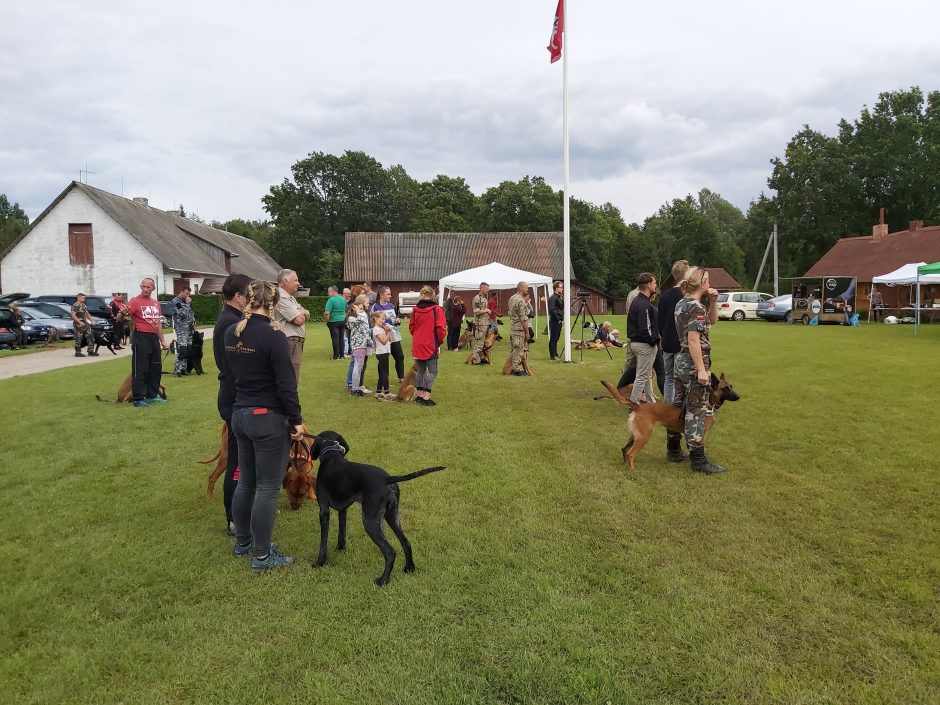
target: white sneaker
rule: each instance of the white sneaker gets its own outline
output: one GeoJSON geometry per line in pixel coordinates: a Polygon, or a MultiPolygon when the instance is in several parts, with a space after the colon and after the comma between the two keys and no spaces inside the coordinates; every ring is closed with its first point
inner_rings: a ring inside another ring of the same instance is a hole
{"type": "Polygon", "coordinates": [[[362,392],[362,393],[368,395],[373,393],[372,391],[367,389],[367,388],[363,386],[358,389],[362,392]]]}

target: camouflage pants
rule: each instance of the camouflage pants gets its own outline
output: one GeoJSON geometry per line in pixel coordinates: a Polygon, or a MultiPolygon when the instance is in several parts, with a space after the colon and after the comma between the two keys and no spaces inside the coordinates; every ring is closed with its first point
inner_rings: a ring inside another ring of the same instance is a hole
{"type": "Polygon", "coordinates": [[[83,344],[92,347],[94,342],[92,331],[90,325],[76,326],[74,328],[74,344],[76,352],[80,352],[83,344]]]}
{"type": "Polygon", "coordinates": [[[482,319],[475,319],[472,334],[472,347],[473,351],[472,364],[479,364],[483,351],[485,340],[488,330],[488,318],[482,319]]]}
{"type": "MultiPolygon", "coordinates": [[[[675,389],[673,404],[680,408],[684,408],[684,432],[688,448],[692,449],[704,447],[705,424],[706,417],[711,414],[707,404],[709,397],[709,387],[698,382],[694,364],[690,355],[684,350],[675,355],[674,369],[675,389]]],[[[706,370],[710,370],[711,362],[709,354],[705,354],[703,358],[706,370]]]]}
{"type": "Polygon", "coordinates": [[[512,326],[510,330],[510,343],[511,365],[513,371],[525,371],[523,363],[527,355],[528,336],[525,327],[520,327],[512,326]]]}
{"type": "Polygon", "coordinates": [[[184,329],[175,329],[176,335],[176,355],[174,369],[174,374],[181,375],[187,373],[187,360],[188,352],[192,342],[192,332],[191,328],[187,327],[184,329]]]}

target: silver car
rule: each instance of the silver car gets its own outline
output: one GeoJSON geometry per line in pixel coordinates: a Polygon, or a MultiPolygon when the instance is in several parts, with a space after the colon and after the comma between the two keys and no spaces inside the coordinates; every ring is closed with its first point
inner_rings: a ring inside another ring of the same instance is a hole
{"type": "Polygon", "coordinates": [[[57,330],[61,339],[74,338],[74,326],[72,321],[68,318],[59,317],[51,315],[39,309],[30,307],[23,307],[20,310],[24,320],[36,322],[57,330]]]}
{"type": "Polygon", "coordinates": [[[781,320],[787,323],[792,321],[792,294],[784,294],[759,303],[756,312],[757,317],[769,321],[777,321],[781,320]]]}

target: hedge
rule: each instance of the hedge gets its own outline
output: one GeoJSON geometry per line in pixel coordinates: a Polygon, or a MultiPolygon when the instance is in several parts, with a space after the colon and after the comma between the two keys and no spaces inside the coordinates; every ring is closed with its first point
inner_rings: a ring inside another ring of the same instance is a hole
{"type": "MultiPolygon", "coordinates": [[[[215,294],[193,294],[191,303],[197,323],[206,325],[215,323],[221,310],[223,300],[221,295],[215,294]]],[[[324,296],[312,296],[310,297],[300,297],[296,300],[303,307],[309,310],[311,314],[310,322],[323,322],[325,305],[328,297],[324,296]]],[[[158,299],[162,301],[169,301],[176,297],[169,294],[159,294],[158,299]]]]}

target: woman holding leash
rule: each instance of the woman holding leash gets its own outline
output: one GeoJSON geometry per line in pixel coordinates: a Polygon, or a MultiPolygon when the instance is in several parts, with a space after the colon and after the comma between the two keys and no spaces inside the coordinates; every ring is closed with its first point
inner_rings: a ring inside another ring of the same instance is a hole
{"type": "Polygon", "coordinates": [[[279,297],[277,285],[254,280],[250,285],[243,320],[228,330],[225,339],[226,358],[235,381],[235,399],[232,416],[232,426],[237,439],[240,476],[233,500],[232,509],[236,533],[235,556],[252,554],[251,569],[258,572],[291,565],[293,558],[281,554],[271,542],[278,494],[288,465],[290,440],[300,440],[304,430],[297,390],[297,382],[286,339],[273,319],[275,306],[279,297]]]}
{"type": "Polygon", "coordinates": [[[711,388],[711,347],[709,339],[709,330],[717,321],[717,290],[710,288],[708,271],[700,267],[691,267],[679,284],[684,298],[676,305],[674,317],[680,344],[680,352],[676,354],[674,365],[675,386],[674,405],[684,410],[684,433],[689,450],[692,471],[714,474],[725,471],[725,467],[710,463],[705,455],[704,440],[706,419],[711,388]],[[707,295],[707,308],[702,300],[707,295]]]}
{"type": "Polygon", "coordinates": [[[433,384],[438,372],[439,348],[444,341],[447,331],[443,308],[435,303],[435,291],[429,286],[424,286],[420,291],[420,300],[413,310],[408,329],[412,335],[412,355],[417,366],[415,403],[425,406],[435,406],[436,402],[430,399],[433,384]]]}

